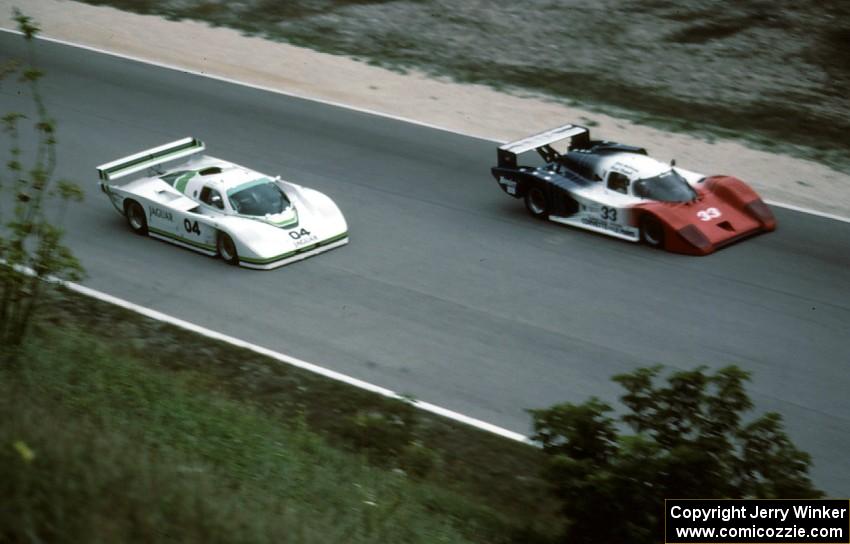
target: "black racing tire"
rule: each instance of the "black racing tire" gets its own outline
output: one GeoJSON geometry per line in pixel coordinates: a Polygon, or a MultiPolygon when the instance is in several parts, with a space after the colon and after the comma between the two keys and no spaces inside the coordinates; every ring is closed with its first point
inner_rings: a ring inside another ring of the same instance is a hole
{"type": "Polygon", "coordinates": [[[541,186],[535,185],[531,185],[527,190],[524,197],[525,205],[530,214],[535,217],[544,219],[548,217],[549,211],[549,203],[546,195],[541,186]]]}
{"type": "Polygon", "coordinates": [[[664,247],[664,226],[655,216],[647,214],[641,219],[640,228],[641,238],[644,243],[652,247],[659,248],[664,247]]]}
{"type": "Polygon", "coordinates": [[[148,235],[148,227],[146,215],[143,207],[136,201],[129,200],[124,205],[127,222],[132,231],[140,235],[148,235]]]}
{"type": "Polygon", "coordinates": [[[217,248],[218,254],[226,263],[233,265],[238,265],[239,260],[235,244],[230,236],[223,232],[219,232],[217,239],[217,248]]]}

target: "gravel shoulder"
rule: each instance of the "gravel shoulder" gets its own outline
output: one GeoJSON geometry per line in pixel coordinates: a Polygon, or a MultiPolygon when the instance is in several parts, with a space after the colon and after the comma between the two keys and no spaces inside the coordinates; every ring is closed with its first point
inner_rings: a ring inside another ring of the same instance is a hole
{"type": "MultiPolygon", "coordinates": [[[[60,0],[28,0],[22,8],[39,23],[44,36],[222,78],[226,78],[287,93],[345,105],[399,117],[486,139],[509,140],[566,122],[574,122],[590,126],[597,137],[645,146],[653,155],[665,160],[674,158],[684,167],[706,173],[732,173],[752,184],[768,200],[850,218],[850,176],[809,160],[750,148],[738,141],[699,138],[672,133],[593,111],[572,107],[541,95],[505,93],[482,85],[461,84],[412,72],[404,74],[343,57],[243,35],[233,30],[190,21],[175,22],[156,16],[132,14],[111,8],[60,0]]],[[[19,0],[0,0],[0,28],[14,28],[11,11],[19,0]]]]}

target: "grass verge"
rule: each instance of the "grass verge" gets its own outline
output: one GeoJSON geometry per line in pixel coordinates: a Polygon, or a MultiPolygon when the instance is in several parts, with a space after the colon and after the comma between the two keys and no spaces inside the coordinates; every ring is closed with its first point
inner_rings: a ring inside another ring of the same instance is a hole
{"type": "Polygon", "coordinates": [[[405,403],[382,398],[319,377],[74,294],[52,292],[46,319],[39,324],[20,366],[0,368],[0,492],[11,507],[0,509],[0,540],[16,542],[37,539],[74,542],[171,540],[194,542],[548,542],[559,532],[557,517],[539,475],[541,452],[415,410],[405,403]]]}

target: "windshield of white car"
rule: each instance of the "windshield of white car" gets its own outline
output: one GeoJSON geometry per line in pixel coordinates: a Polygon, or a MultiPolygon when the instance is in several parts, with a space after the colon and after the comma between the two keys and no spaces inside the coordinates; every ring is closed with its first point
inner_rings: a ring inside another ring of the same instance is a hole
{"type": "Polygon", "coordinates": [[[635,182],[634,187],[634,191],[637,196],[648,199],[667,202],[687,202],[695,199],[697,194],[684,178],[674,170],[672,169],[667,172],[654,177],[642,179],[635,182]]]}
{"type": "Polygon", "coordinates": [[[280,187],[274,182],[267,178],[263,178],[244,184],[228,191],[228,198],[231,206],[235,212],[245,215],[262,216],[281,213],[290,206],[290,201],[280,187]]]}

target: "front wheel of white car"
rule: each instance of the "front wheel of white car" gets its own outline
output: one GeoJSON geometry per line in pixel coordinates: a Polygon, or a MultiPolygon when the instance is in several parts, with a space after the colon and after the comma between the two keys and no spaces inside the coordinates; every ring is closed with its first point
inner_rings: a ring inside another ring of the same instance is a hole
{"type": "Polygon", "coordinates": [[[128,224],[132,231],[140,235],[148,235],[148,230],[147,221],[144,209],[142,207],[139,203],[133,200],[129,200],[125,206],[125,214],[128,224]]]}
{"type": "Polygon", "coordinates": [[[545,218],[548,214],[548,204],[546,196],[542,188],[538,186],[532,186],[526,191],[525,198],[525,206],[532,215],[539,218],[545,218]]]}
{"type": "Polygon", "coordinates": [[[227,234],[222,232],[218,234],[217,245],[218,255],[226,262],[235,266],[239,261],[237,251],[234,243],[231,237],[227,234]]]}

